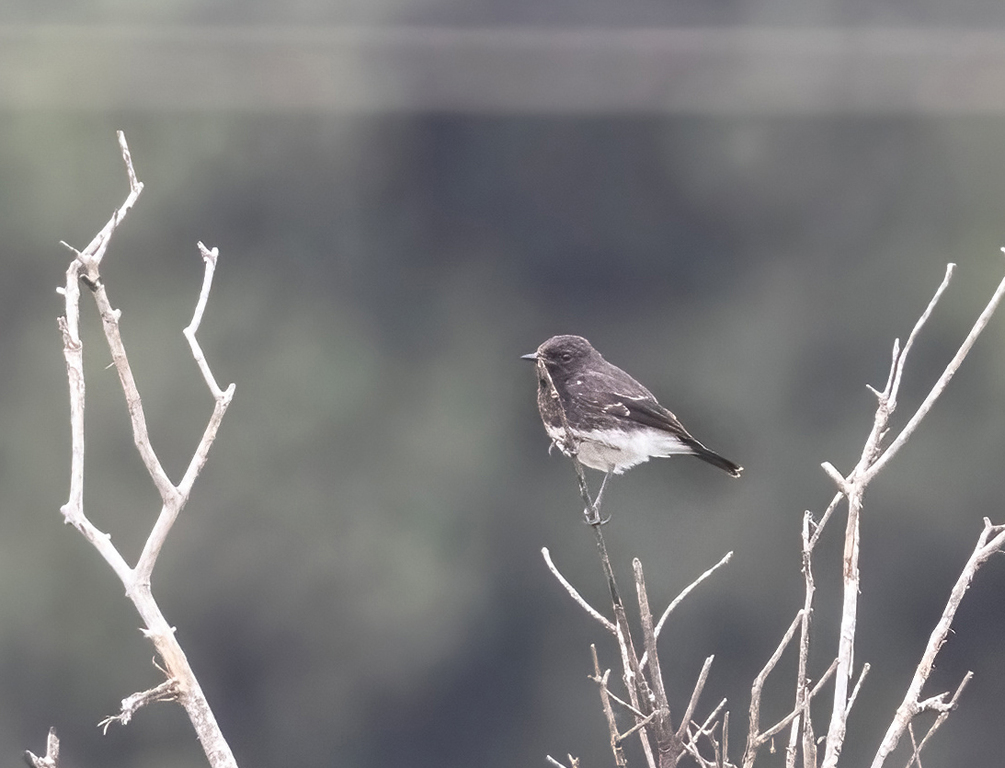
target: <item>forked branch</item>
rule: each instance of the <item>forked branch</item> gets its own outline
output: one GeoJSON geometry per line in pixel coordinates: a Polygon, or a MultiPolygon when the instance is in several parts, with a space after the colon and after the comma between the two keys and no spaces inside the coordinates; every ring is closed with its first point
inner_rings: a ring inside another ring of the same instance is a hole
{"type": "Polygon", "coordinates": [[[917,714],[925,710],[938,711],[939,716],[921,743],[915,747],[917,753],[954,708],[963,689],[973,674],[969,671],[949,701],[945,701],[946,693],[921,701],[921,692],[933,669],[937,655],[948,637],[955,614],[978,569],[994,554],[1005,551],[1005,526],[993,524],[985,517],[983,530],[971,555],[956,582],[941,616],[931,634],[907,691],[884,737],[872,763],[872,768],[880,768],[889,754],[895,749],[902,735],[917,714]]]}
{"type": "Polygon", "coordinates": [[[125,201],[85,249],[76,251],[67,271],[65,286],[60,290],[65,300],[65,315],[59,319],[69,384],[71,424],[71,469],[69,501],[61,508],[66,521],[74,525],[112,567],[144,622],[146,636],[150,638],[162,659],[166,680],[154,688],[124,699],[121,713],[105,721],[105,726],[112,721],[126,722],[139,707],[156,700],[177,699],[187,711],[211,765],[215,768],[236,768],[236,763],[181,647],[151,593],[150,578],[158,554],[173,523],[188,500],[194,482],[205,463],[209,451],[234,392],[234,384],[222,391],[217,385],[195,336],[208,299],[217,253],[199,244],[206,266],[202,288],[191,325],[184,331],[215,402],[214,410],[182,481],[177,486],[170,481],[151,443],[143,407],[119,328],[121,312],[112,306],[99,269],[111,237],[144,188],[136,176],[123,132],[117,133],[131,189],[125,201]],[[134,442],[146,469],[162,500],[161,512],[148,537],[136,566],[131,568],[108,536],[90,522],[83,507],[85,386],[83,363],[83,344],[79,333],[81,281],[92,293],[127,404],[134,442]]]}
{"type": "MultiPolygon", "coordinates": [[[[997,308],[1005,291],[1005,278],[999,285],[973,327],[922,403],[895,439],[883,450],[882,444],[889,430],[890,419],[895,410],[907,357],[915,339],[929,318],[951,279],[955,265],[948,264],[944,278],[927,307],[915,325],[903,349],[895,341],[887,383],[882,391],[873,390],[878,402],[873,425],[858,462],[852,472],[845,477],[828,462],[822,466],[838,487],[839,493],[847,498],[848,506],[843,563],[843,600],[839,640],[838,665],[831,716],[825,745],[823,768],[836,768],[844,741],[848,716],[858,688],[849,696],[848,689],[853,671],[859,585],[859,517],[864,493],[868,484],[907,441],[951,380],[997,308]]],[[[873,764],[874,768],[880,765],[917,712],[919,688],[928,677],[929,666],[945,638],[945,634],[933,647],[931,640],[903,704],[894,719],[873,764]]],[[[944,628],[947,633],[955,607],[952,595],[943,617],[933,635],[933,640],[944,628]]],[[[967,584],[986,556],[970,568],[969,562],[960,578],[967,584]]],[[[979,543],[975,553],[990,542],[979,543]]],[[[818,535],[817,531],[811,539],[814,544],[818,535]]]]}

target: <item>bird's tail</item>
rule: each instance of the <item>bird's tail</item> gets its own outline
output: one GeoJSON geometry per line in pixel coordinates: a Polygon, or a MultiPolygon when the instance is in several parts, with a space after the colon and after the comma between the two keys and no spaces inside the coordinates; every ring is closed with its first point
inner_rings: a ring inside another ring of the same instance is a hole
{"type": "Polygon", "coordinates": [[[743,469],[741,466],[727,459],[702,445],[697,443],[691,446],[693,453],[696,457],[706,462],[723,470],[733,477],[739,477],[743,469]]]}

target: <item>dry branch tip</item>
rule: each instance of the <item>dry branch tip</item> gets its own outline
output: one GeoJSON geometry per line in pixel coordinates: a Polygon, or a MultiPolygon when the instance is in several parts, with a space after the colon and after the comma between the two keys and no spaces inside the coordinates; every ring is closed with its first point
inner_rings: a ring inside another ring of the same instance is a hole
{"type": "Polygon", "coordinates": [[[54,727],[50,727],[47,738],[47,751],[45,757],[40,757],[27,750],[23,753],[24,761],[32,768],[58,768],[59,764],[59,740],[54,727]]]}

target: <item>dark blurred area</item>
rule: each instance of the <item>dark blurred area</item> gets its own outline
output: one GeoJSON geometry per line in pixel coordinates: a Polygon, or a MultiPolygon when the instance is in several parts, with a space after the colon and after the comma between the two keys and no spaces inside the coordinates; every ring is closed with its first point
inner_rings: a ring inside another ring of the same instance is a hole
{"type": "MultiPolygon", "coordinates": [[[[895,337],[905,338],[953,260],[958,273],[909,359],[896,425],[902,426],[956,350],[1004,272],[1005,116],[992,72],[1005,71],[1005,7],[992,3],[813,2],[370,2],[362,3],[11,3],[0,14],[0,204],[5,272],[0,294],[0,752],[8,765],[58,727],[67,765],[204,766],[183,711],[159,704],[103,737],[95,725],[127,695],[160,681],[136,616],[110,569],[58,513],[68,494],[69,438],[66,378],[56,321],[68,255],[59,240],[83,249],[127,193],[115,130],[124,129],[145,191],[112,242],[103,271],[143,398],[154,446],[177,482],[213,408],[183,336],[203,280],[197,240],[221,251],[201,340],[220,385],[236,382],[235,398],[204,472],[154,571],[154,592],[177,631],[241,766],[543,766],[545,753],[610,764],[605,725],[590,673],[589,643],[614,667],[617,650],[545,570],[542,546],[594,606],[605,607],[605,587],[568,460],[547,451],[531,367],[518,359],[554,333],[578,333],[651,388],[704,443],[747,467],[737,482],[690,458],[650,462],[611,482],[606,495],[608,546],[627,592],[632,556],[644,561],[650,597],[659,608],[730,549],[734,560],[685,601],[661,639],[671,698],[682,709],[706,655],[716,656],[699,714],[729,697],[735,745],[743,741],[750,684],[802,603],[799,529],[804,508],[821,512],[835,491],[820,462],[850,471],[866,438],[895,337]],[[974,71],[945,51],[970,50],[960,26],[981,27],[974,71]],[[764,24],[785,40],[781,70],[765,64],[764,24]],[[613,82],[638,64],[638,87],[623,103],[613,82]],[[846,33],[865,53],[812,46],[846,33]],[[750,43],[744,62],[709,42],[750,43]],[[319,46],[308,65],[276,53],[319,46]],[[608,29],[614,34],[610,58],[591,54],[608,29]],[[327,61],[339,89],[316,90],[327,61]],[[692,29],[694,50],[678,47],[674,31],[692,29]],[[359,67],[343,67],[344,41],[359,67]],[[678,93],[674,77],[702,87],[678,93]]],[[[995,319],[917,435],[869,488],[863,520],[858,662],[873,664],[849,724],[844,763],[870,760],[986,516],[1001,523],[1004,365],[1001,316],[995,319]]],[[[967,669],[976,672],[961,704],[926,750],[926,765],[992,765],[1002,752],[1005,570],[992,560],[970,589],[926,694],[954,688],[967,669]]],[[[83,318],[88,381],[86,511],[134,563],[160,505],[135,452],[115,371],[86,290],[83,318]]],[[[827,668],[837,643],[842,518],[835,520],[817,562],[814,675],[827,668]]],[[[782,717],[792,701],[794,657],[770,684],[763,719],[782,717]]]]}

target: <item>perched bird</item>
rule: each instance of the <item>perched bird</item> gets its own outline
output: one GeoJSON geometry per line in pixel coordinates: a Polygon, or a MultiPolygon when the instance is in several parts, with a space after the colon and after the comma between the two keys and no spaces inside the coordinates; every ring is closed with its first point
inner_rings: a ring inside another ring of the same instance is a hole
{"type": "Polygon", "coordinates": [[[674,455],[693,455],[738,478],[743,468],[707,448],[687,431],[673,413],[660,405],[651,392],[624,371],[605,360],[584,337],[572,335],[559,335],[548,339],[533,353],[522,357],[536,362],[538,378],[538,408],[547,433],[554,445],[567,455],[573,455],[567,440],[570,432],[580,463],[609,474],[618,474],[653,457],[668,457],[674,455]]]}

